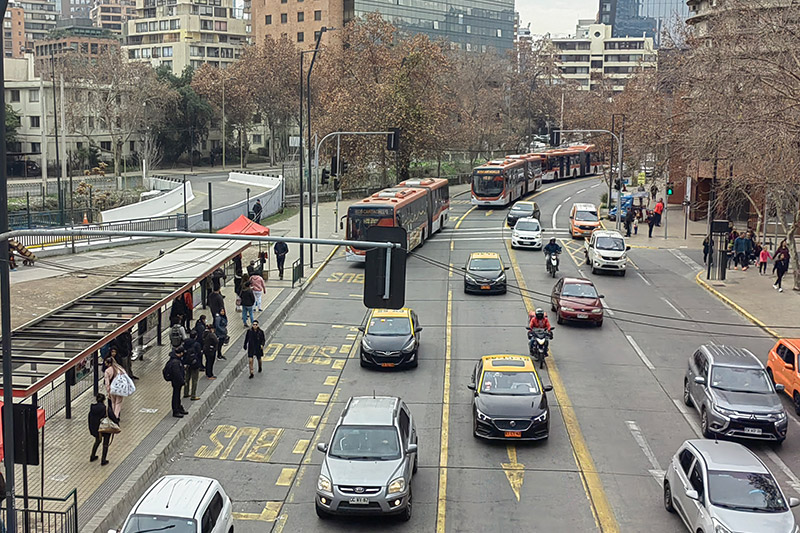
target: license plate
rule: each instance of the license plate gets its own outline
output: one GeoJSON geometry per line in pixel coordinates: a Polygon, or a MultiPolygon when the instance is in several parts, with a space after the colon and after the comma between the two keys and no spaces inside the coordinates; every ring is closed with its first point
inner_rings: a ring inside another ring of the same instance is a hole
{"type": "Polygon", "coordinates": [[[504,434],[505,437],[510,438],[520,438],[521,436],[521,432],[517,431],[506,431],[504,434]]]}
{"type": "Polygon", "coordinates": [[[584,319],[588,318],[588,314],[577,314],[577,318],[580,319],[584,319]]]}
{"type": "Polygon", "coordinates": [[[366,497],[352,497],[350,498],[349,499],[349,503],[355,505],[368,505],[370,500],[366,497]]]}
{"type": "Polygon", "coordinates": [[[481,288],[483,290],[489,290],[490,288],[490,286],[488,285],[482,285],[481,288]]]}
{"type": "Polygon", "coordinates": [[[390,368],[395,366],[395,363],[381,363],[382,368],[383,367],[390,368]]]}
{"type": "Polygon", "coordinates": [[[745,428],[744,431],[746,434],[761,435],[762,433],[762,429],[758,428],[745,428]]]}

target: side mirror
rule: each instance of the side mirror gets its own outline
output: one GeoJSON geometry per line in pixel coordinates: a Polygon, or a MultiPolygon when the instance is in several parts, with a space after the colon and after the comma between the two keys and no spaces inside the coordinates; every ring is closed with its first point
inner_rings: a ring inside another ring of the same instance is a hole
{"type": "Polygon", "coordinates": [[[785,370],[786,369],[790,370],[794,370],[794,365],[793,365],[790,363],[784,363],[785,370]]]}
{"type": "Polygon", "coordinates": [[[363,326],[358,326],[358,331],[363,332],[361,333],[365,332],[365,327],[363,326]]]}
{"type": "Polygon", "coordinates": [[[631,246],[627,245],[629,246],[626,246],[626,251],[630,251],[631,250],[631,246]]]}
{"type": "Polygon", "coordinates": [[[552,385],[545,385],[543,388],[544,391],[547,392],[551,392],[553,389],[552,385]]]}
{"type": "Polygon", "coordinates": [[[570,215],[569,218],[571,221],[573,218],[573,216],[570,215]]]}
{"type": "Polygon", "coordinates": [[[327,443],[321,442],[317,444],[317,450],[324,453],[327,453],[328,449],[328,447],[327,443]]]}
{"type": "Polygon", "coordinates": [[[785,390],[785,386],[782,384],[775,384],[775,390],[778,392],[784,392],[785,390]]]}
{"type": "Polygon", "coordinates": [[[700,499],[698,492],[695,490],[686,490],[685,494],[687,498],[697,501],[701,500],[700,499]]]}
{"type": "Polygon", "coordinates": [[[700,376],[697,376],[694,378],[694,382],[699,385],[705,385],[706,383],[706,381],[704,377],[700,376]]]}
{"type": "Polygon", "coordinates": [[[800,499],[792,497],[793,498],[789,498],[789,507],[795,507],[799,505],[800,505],[800,499]]]}
{"type": "Polygon", "coordinates": [[[406,449],[406,453],[407,455],[409,454],[416,453],[418,450],[418,445],[416,444],[409,444],[406,449]]]}
{"type": "Polygon", "coordinates": [[[510,268],[511,267],[505,266],[504,269],[506,271],[508,271],[510,268]]]}
{"type": "Polygon", "coordinates": [[[598,298],[603,299],[604,299],[604,294],[603,296],[602,294],[598,296],[598,298]]]}
{"type": "Polygon", "coordinates": [[[423,329],[422,327],[418,327],[414,329],[415,333],[419,333],[424,330],[423,329]]]}
{"type": "Polygon", "coordinates": [[[475,383],[471,383],[467,385],[467,387],[468,389],[474,391],[476,390],[476,386],[475,383]]]}

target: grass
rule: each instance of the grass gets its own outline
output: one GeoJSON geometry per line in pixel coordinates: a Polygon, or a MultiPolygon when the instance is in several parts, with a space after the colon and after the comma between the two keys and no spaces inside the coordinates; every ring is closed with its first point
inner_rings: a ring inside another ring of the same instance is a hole
{"type": "Polygon", "coordinates": [[[299,207],[296,206],[284,207],[280,212],[261,220],[260,224],[267,227],[272,224],[277,223],[292,217],[299,212],[299,207]]]}

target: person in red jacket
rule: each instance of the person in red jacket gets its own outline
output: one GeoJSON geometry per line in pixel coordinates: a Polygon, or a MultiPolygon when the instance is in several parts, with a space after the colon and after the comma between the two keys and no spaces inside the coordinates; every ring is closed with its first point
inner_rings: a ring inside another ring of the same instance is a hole
{"type": "Polygon", "coordinates": [[[534,313],[529,313],[529,323],[528,327],[531,329],[544,329],[549,332],[552,330],[551,325],[547,316],[542,308],[537,308],[534,313]]]}

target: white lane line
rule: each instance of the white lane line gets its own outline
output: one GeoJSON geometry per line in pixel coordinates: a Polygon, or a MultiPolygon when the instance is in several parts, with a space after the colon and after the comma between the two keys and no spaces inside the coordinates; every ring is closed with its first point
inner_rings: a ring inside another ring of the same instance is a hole
{"type": "Polygon", "coordinates": [[[655,367],[635,341],[632,336],[626,335],[627,340],[631,345],[639,357],[648,369],[655,372],[655,367]]]}
{"type": "Polygon", "coordinates": [[[699,426],[697,422],[693,419],[683,403],[682,404],[682,400],[672,399],[673,403],[685,419],[696,435],[697,437],[701,437],[701,431],[699,426]]]}
{"type": "Polygon", "coordinates": [[[566,198],[562,201],[562,204],[567,202],[573,197],[571,196],[570,196],[566,198]]]}
{"type": "Polygon", "coordinates": [[[661,298],[668,306],[674,310],[677,315],[681,318],[686,318],[685,314],[683,313],[673,304],[665,297],[661,297],[661,298]]]}
{"type": "Polygon", "coordinates": [[[579,194],[585,192],[586,190],[586,188],[578,190],[575,194],[579,194]]]}
{"type": "Polygon", "coordinates": [[[689,267],[694,270],[698,270],[702,268],[698,263],[681,251],[676,249],[670,249],[669,251],[678,259],[689,267]]]}
{"type": "Polygon", "coordinates": [[[554,230],[557,229],[556,218],[559,211],[562,205],[558,205],[555,210],[552,216],[552,227],[554,230]]]}
{"type": "MultiPolygon", "coordinates": [[[[610,316],[613,317],[615,316],[614,313],[608,306],[605,302],[606,301],[601,300],[601,303],[604,308],[606,313],[610,316]]],[[[581,274],[582,276],[584,275],[582,274],[581,274]]]]}
{"type": "Polygon", "coordinates": [[[649,471],[659,485],[661,487],[664,475],[664,471],[661,467],[654,453],[648,443],[641,430],[635,421],[626,421],[627,426],[633,437],[650,463],[652,467],[649,471]]]}
{"type": "Polygon", "coordinates": [[[601,186],[599,185],[603,185],[601,183],[597,183],[597,184],[591,186],[590,188],[592,188],[592,189],[601,186]]]}
{"type": "Polygon", "coordinates": [[[636,271],[636,273],[642,280],[646,285],[651,286],[651,282],[644,277],[639,271],[636,271]]]}
{"type": "Polygon", "coordinates": [[[796,492],[800,493],[800,480],[783,461],[773,450],[767,449],[765,452],[768,457],[774,462],[789,479],[789,483],[796,492]]]}

